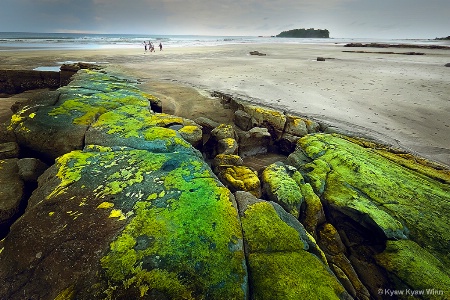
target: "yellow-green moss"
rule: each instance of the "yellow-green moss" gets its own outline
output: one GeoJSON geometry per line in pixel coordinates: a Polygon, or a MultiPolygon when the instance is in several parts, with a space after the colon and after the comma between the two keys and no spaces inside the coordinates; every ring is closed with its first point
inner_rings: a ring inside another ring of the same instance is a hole
{"type": "Polygon", "coordinates": [[[180,132],[188,134],[192,134],[196,133],[201,132],[201,130],[198,126],[190,125],[186,125],[188,126],[184,126],[178,131],[180,132]]]}
{"type": "MultiPolygon", "coordinates": [[[[398,241],[387,241],[386,250],[380,254],[375,256],[377,263],[398,277],[402,282],[406,284],[414,290],[424,290],[431,289],[443,292],[441,296],[447,297],[450,293],[450,275],[447,267],[443,266],[439,260],[424,249],[414,242],[409,240],[400,240],[398,241]]],[[[427,295],[425,292],[424,299],[437,299],[435,295],[427,295]]]]}
{"type": "Polygon", "coordinates": [[[241,191],[247,191],[253,194],[254,196],[259,197],[261,196],[260,181],[257,175],[254,171],[245,166],[229,166],[220,172],[220,176],[228,187],[234,191],[240,190],[241,191]]]}
{"type": "Polygon", "coordinates": [[[449,185],[411,169],[397,163],[380,155],[374,150],[366,148],[342,138],[338,135],[322,134],[314,134],[301,138],[298,143],[301,147],[314,161],[303,166],[303,171],[317,194],[322,195],[324,200],[343,208],[347,207],[353,217],[359,215],[358,221],[369,227],[375,224],[390,238],[403,238],[407,236],[421,245],[427,245],[432,253],[437,255],[447,263],[450,263],[450,257],[448,253],[448,240],[450,240],[450,229],[446,217],[450,211],[450,189],[449,185]]]}
{"type": "Polygon", "coordinates": [[[144,294],[151,290],[157,290],[171,297],[177,298],[184,294],[187,300],[192,293],[208,291],[217,298],[242,298],[245,292],[240,288],[245,272],[242,267],[243,256],[241,240],[242,236],[237,218],[237,213],[231,203],[229,191],[218,183],[204,167],[204,163],[196,160],[184,160],[177,163],[177,167],[161,178],[166,191],[172,191],[173,199],[165,193],[147,195],[144,201],[138,201],[133,208],[134,215],[121,233],[111,245],[110,252],[100,260],[111,283],[110,289],[136,287],[144,294]],[[167,207],[154,207],[152,203],[159,197],[166,197],[167,207]],[[181,271],[189,280],[178,280],[181,271]],[[147,241],[138,245],[138,239],[147,241]]]}
{"type": "Polygon", "coordinates": [[[245,238],[251,253],[259,252],[296,251],[303,250],[305,246],[300,237],[298,232],[292,227],[283,222],[277,214],[273,206],[268,202],[259,202],[248,207],[244,214],[244,216],[241,220],[243,229],[245,234],[245,238]]]}
{"type": "Polygon", "coordinates": [[[54,300],[70,300],[75,299],[75,287],[76,286],[72,285],[66,288],[67,289],[62,290],[54,300]]]}
{"type": "Polygon", "coordinates": [[[86,165],[90,164],[90,158],[95,154],[78,151],[73,151],[56,159],[56,164],[59,168],[56,175],[61,181],[59,185],[47,196],[47,199],[60,194],[64,192],[69,185],[74,182],[79,180],[81,177],[81,173],[83,169],[86,165]]]}
{"type": "MultiPolygon", "coordinates": [[[[299,217],[299,209],[303,199],[299,186],[293,178],[287,172],[285,165],[277,163],[275,163],[268,166],[262,173],[262,180],[265,193],[268,194],[270,200],[277,202],[290,213],[296,217],[299,217]]],[[[295,171],[294,175],[296,178],[301,175],[295,171]]]]}
{"type": "Polygon", "coordinates": [[[340,285],[335,277],[328,271],[320,260],[315,256],[305,251],[298,252],[279,252],[267,254],[261,253],[253,253],[249,255],[249,262],[251,278],[254,294],[254,299],[283,299],[287,300],[308,299],[314,300],[319,299],[340,299],[345,292],[344,288],[340,285]]]}

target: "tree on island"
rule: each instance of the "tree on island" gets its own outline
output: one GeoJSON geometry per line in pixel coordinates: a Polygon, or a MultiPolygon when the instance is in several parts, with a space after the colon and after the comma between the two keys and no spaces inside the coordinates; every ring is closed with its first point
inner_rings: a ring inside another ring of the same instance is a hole
{"type": "Polygon", "coordinates": [[[435,40],[450,40],[450,36],[446,36],[448,37],[435,38],[435,40]]]}
{"type": "Polygon", "coordinates": [[[303,29],[295,29],[281,32],[281,33],[276,36],[277,37],[301,38],[329,38],[329,31],[325,29],[317,29],[311,28],[307,29],[301,28],[303,29]]]}

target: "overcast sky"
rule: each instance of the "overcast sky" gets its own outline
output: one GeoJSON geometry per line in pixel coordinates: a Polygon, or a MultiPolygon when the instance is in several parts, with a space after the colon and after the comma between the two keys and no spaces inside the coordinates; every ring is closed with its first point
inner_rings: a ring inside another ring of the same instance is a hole
{"type": "Polygon", "coordinates": [[[0,11],[0,31],[45,32],[131,33],[144,34],[230,35],[275,35],[285,30],[300,28],[312,28],[329,29],[331,37],[338,38],[353,37],[366,38],[430,38],[450,36],[450,0],[1,0],[0,11]]]}

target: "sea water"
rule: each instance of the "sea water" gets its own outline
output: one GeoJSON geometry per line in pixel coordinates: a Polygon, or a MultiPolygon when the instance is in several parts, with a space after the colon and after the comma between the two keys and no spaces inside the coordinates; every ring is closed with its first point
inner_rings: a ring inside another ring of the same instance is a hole
{"type": "Polygon", "coordinates": [[[143,47],[144,43],[151,41],[157,48],[160,42],[164,48],[177,47],[189,47],[212,46],[232,44],[250,44],[273,43],[304,44],[340,44],[361,42],[362,43],[369,43],[371,42],[382,43],[422,44],[427,45],[433,44],[440,45],[450,45],[450,41],[417,39],[399,40],[360,38],[333,38],[323,39],[301,38],[283,38],[255,36],[213,36],[191,35],[157,35],[135,34],[93,34],[71,33],[38,33],[16,32],[0,32],[0,51],[40,50],[59,49],[90,49],[113,48],[132,48],[143,47]]]}

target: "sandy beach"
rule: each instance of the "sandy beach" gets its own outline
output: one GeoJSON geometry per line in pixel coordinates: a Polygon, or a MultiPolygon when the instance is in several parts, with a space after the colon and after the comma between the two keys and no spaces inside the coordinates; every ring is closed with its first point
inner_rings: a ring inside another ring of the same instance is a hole
{"type": "MultiPolygon", "coordinates": [[[[450,68],[443,65],[450,62],[450,50],[422,49],[403,49],[389,48],[396,54],[343,52],[360,50],[382,52],[387,50],[373,48],[349,48],[331,44],[247,44],[207,47],[177,48],[165,48],[154,53],[146,53],[139,47],[129,49],[0,51],[0,69],[31,69],[44,66],[54,66],[67,61],[83,61],[100,63],[112,71],[138,78],[142,82],[140,88],[161,98],[167,112],[194,119],[201,115],[221,121],[229,120],[231,116],[227,110],[222,109],[218,100],[210,97],[209,92],[216,91],[231,94],[237,97],[315,119],[328,125],[375,139],[445,165],[450,166],[450,68]],[[421,52],[425,55],[404,55],[400,53],[410,51],[421,52]],[[252,56],[249,51],[259,51],[267,56],[252,56]],[[317,61],[317,57],[324,57],[326,61],[317,61]]],[[[0,98],[1,107],[12,104],[4,98],[0,98]]]]}

